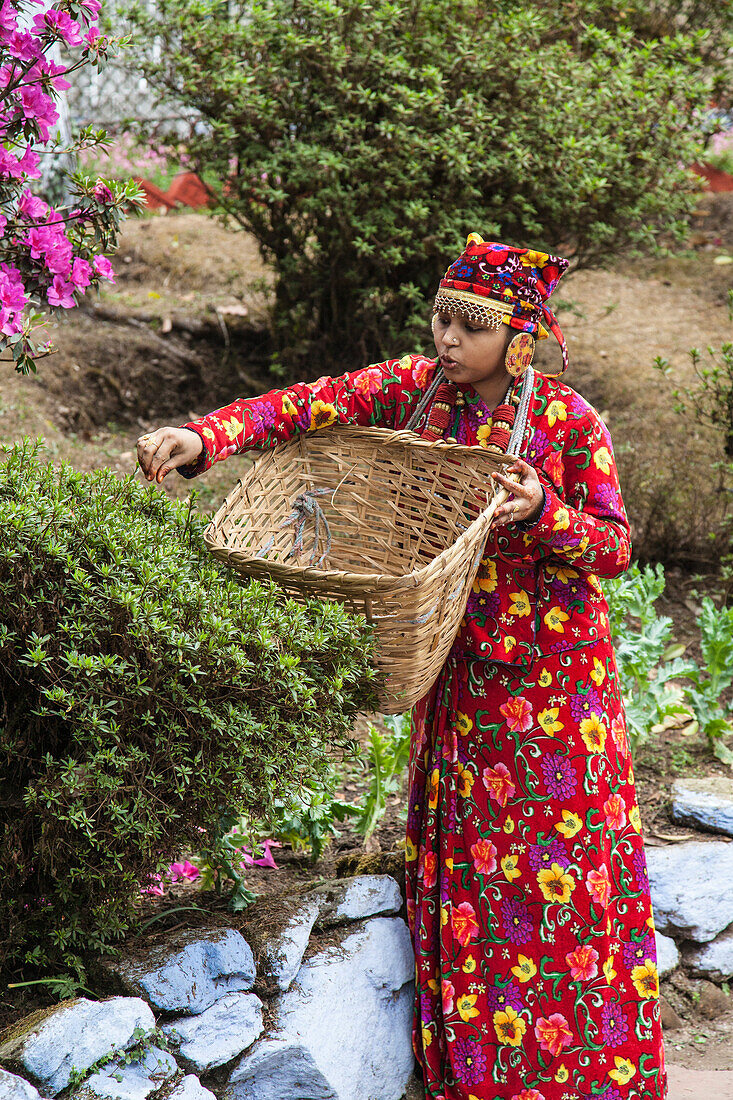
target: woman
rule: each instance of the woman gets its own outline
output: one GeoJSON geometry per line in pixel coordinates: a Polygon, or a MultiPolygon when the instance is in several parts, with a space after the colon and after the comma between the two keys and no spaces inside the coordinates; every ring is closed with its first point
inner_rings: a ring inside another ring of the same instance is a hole
{"type": "MultiPolygon", "coordinates": [[[[472,233],[464,252],[445,274],[436,297],[433,327],[439,364],[445,377],[417,428],[423,435],[506,451],[509,440],[522,455],[510,468],[519,483],[494,475],[512,496],[498,509],[458,636],[437,682],[413,711],[406,849],[408,916],[417,960],[413,1044],[429,1097],[439,1100],[627,1100],[662,1100],[666,1095],[653,924],[632,767],[606,605],[598,577],[619,575],[630,562],[629,533],[608,431],[592,406],[556,378],[537,376],[530,366],[535,336],[557,335],[566,367],[568,350],[547,302],[568,262],[537,251],[487,243],[472,233]]],[[[192,477],[232,452],[273,446],[299,431],[315,430],[336,421],[404,428],[436,372],[436,361],[412,354],[336,378],[325,378],[233,404],[178,429],[164,428],[140,439],[137,452],[148,478],[160,481],[172,468],[192,477]]]]}

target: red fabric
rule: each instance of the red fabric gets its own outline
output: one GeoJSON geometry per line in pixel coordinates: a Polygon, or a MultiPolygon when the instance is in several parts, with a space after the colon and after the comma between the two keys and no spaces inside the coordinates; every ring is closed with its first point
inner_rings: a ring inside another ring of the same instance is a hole
{"type": "MultiPolygon", "coordinates": [[[[431,1100],[648,1100],[664,1100],[666,1090],[651,907],[624,715],[601,580],[622,573],[630,559],[629,526],[620,494],[610,435],[596,411],[572,388],[537,375],[522,453],[537,470],[545,492],[545,506],[536,524],[503,526],[490,535],[459,634],[437,683],[413,712],[406,849],[408,918],[417,960],[413,1042],[431,1100]]],[[[186,426],[200,434],[207,449],[194,473],[243,448],[262,448],[334,422],[404,426],[429,382],[436,364],[421,356],[408,356],[343,375],[236,402],[186,426]]],[[[459,442],[487,446],[491,413],[470,388],[450,427],[459,442]]]]}

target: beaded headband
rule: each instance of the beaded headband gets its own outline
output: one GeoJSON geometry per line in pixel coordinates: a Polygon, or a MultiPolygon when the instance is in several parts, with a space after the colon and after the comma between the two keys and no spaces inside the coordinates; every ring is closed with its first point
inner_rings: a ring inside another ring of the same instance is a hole
{"type": "MultiPolygon", "coordinates": [[[[499,329],[502,323],[509,324],[510,318],[514,316],[514,307],[501,302],[462,291],[449,289],[437,291],[433,308],[433,314],[444,312],[461,317],[473,323],[494,331],[499,329]]],[[[549,333],[539,322],[537,336],[540,339],[548,337],[549,333]]],[[[530,308],[527,303],[526,308],[530,308]]]]}

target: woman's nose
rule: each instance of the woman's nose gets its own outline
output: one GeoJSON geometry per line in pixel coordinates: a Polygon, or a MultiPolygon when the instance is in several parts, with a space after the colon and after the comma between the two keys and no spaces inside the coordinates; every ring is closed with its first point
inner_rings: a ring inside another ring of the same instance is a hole
{"type": "Polygon", "coordinates": [[[453,323],[451,323],[446,330],[444,334],[444,341],[448,344],[454,346],[460,342],[457,326],[453,323]]]}

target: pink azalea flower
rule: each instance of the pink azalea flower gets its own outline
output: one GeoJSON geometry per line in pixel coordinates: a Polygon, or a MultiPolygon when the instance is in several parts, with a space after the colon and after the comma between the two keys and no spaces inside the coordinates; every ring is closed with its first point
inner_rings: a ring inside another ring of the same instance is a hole
{"type": "Polygon", "coordinates": [[[17,29],[17,12],[9,3],[4,2],[0,8],[0,31],[4,36],[17,29]]]}
{"type": "Polygon", "coordinates": [[[21,173],[27,177],[35,179],[40,178],[40,156],[28,147],[18,163],[21,173]]]}
{"type": "Polygon", "coordinates": [[[36,219],[44,217],[49,213],[49,206],[39,197],[35,196],[28,189],[24,189],[18,204],[18,213],[23,214],[36,219]]]}
{"type": "Polygon", "coordinates": [[[98,180],[93,190],[93,195],[100,203],[109,204],[114,203],[114,196],[110,188],[102,181],[98,180]]]}
{"type": "Polygon", "coordinates": [[[71,282],[77,289],[83,289],[89,286],[91,282],[92,272],[92,265],[86,260],[77,256],[73,261],[72,269],[70,277],[71,282]]]}
{"type": "Polygon", "coordinates": [[[0,146],[0,176],[6,176],[12,178],[18,178],[22,176],[23,172],[18,158],[3,146],[0,146]]]}
{"type": "Polygon", "coordinates": [[[16,31],[9,34],[5,39],[5,44],[9,54],[18,60],[25,62],[31,61],[36,57],[38,45],[37,39],[30,33],[23,31],[16,31]]]}
{"type": "Polygon", "coordinates": [[[80,45],[82,41],[81,27],[78,22],[72,20],[68,13],[52,8],[44,13],[40,13],[33,18],[34,33],[39,37],[50,32],[61,38],[70,46],[80,45]]]}
{"type": "Polygon", "coordinates": [[[200,875],[199,869],[187,860],[181,862],[177,862],[170,864],[169,871],[173,881],[177,881],[180,879],[191,882],[195,881],[200,875]]]}
{"type": "Polygon", "coordinates": [[[94,269],[99,276],[108,280],[114,283],[115,279],[114,271],[109,261],[105,256],[97,255],[93,257],[92,262],[94,269]]]}
{"type": "Polygon", "coordinates": [[[5,228],[8,220],[4,215],[0,215],[0,240],[4,235],[5,228]]]}
{"type": "Polygon", "coordinates": [[[52,284],[47,290],[46,294],[49,304],[53,306],[68,309],[73,308],[76,304],[73,295],[74,288],[72,284],[63,279],[60,275],[55,275],[52,284]]]}

